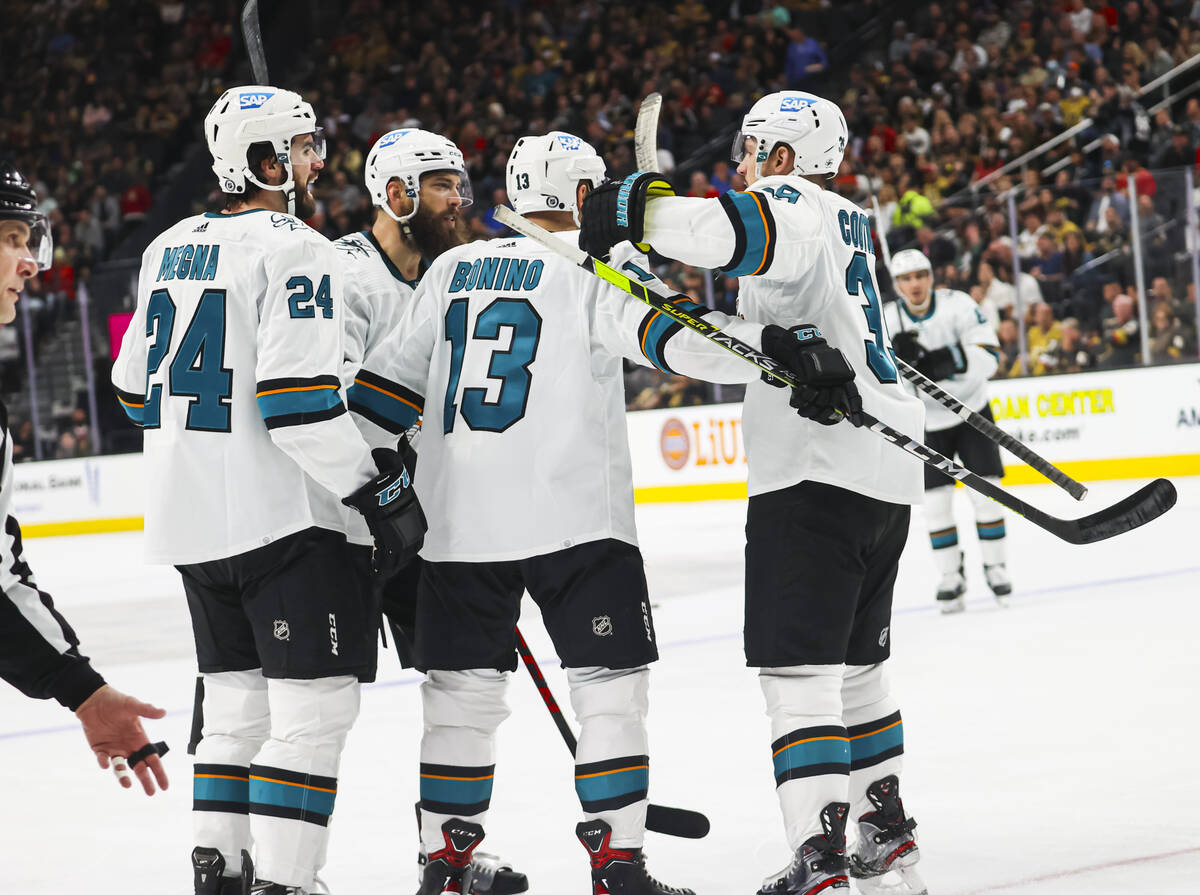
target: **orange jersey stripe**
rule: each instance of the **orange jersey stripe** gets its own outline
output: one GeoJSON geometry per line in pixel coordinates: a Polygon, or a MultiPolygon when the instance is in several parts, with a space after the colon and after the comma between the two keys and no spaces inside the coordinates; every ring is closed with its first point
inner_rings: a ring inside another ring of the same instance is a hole
{"type": "Polygon", "coordinates": [[[893,728],[899,726],[903,723],[901,719],[888,726],[875,731],[850,737],[850,739],[859,739],[875,735],[884,732],[893,728]]]}
{"type": "Polygon", "coordinates": [[[794,746],[806,743],[818,741],[847,741],[846,737],[829,736],[827,737],[815,737],[790,743],[773,753],[773,757],[794,746]]]}
{"type": "Polygon", "coordinates": [[[268,391],[257,392],[256,397],[260,397],[282,393],[308,391],[308,390],[337,389],[337,385],[323,385],[314,386],[281,388],[268,391]]]}
{"type": "Polygon", "coordinates": [[[423,412],[423,407],[398,395],[380,387],[356,378],[355,383],[364,387],[377,391],[411,407],[419,412],[423,412]]]}
{"type": "Polygon", "coordinates": [[[764,230],[765,240],[763,250],[763,256],[759,266],[751,275],[752,276],[760,274],[765,266],[769,252],[771,236],[770,230],[767,224],[766,217],[763,205],[763,201],[758,194],[749,190],[747,194],[751,196],[757,204],[762,221],[764,230]]]}
{"type": "Polygon", "coordinates": [[[576,780],[591,778],[633,770],[648,769],[648,765],[641,765],[639,766],[633,766],[606,771],[592,774],[580,775],[575,776],[576,780]]]}
{"type": "Polygon", "coordinates": [[[494,779],[494,775],[489,775],[478,777],[456,777],[427,774],[420,774],[420,777],[426,779],[435,779],[455,781],[477,781],[494,779]]]}
{"type": "Polygon", "coordinates": [[[249,779],[275,783],[290,786],[328,793],[336,795],[337,790],[318,787],[306,784],[294,783],[288,781],[278,780],[273,778],[250,775],[249,779]]]}

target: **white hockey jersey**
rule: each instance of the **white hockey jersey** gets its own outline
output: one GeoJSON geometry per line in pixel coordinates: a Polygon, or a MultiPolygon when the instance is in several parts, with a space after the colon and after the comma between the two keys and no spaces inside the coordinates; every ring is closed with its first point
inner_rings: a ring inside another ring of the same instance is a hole
{"type": "Polygon", "coordinates": [[[411,303],[413,293],[426,266],[422,263],[418,279],[411,281],[404,278],[368,229],[341,237],[333,243],[343,261],[345,273],[345,355],[342,373],[342,380],[349,408],[364,437],[372,447],[394,447],[398,437],[408,426],[402,424],[418,408],[410,401],[402,420],[395,417],[396,396],[362,370],[365,357],[376,350],[386,335],[392,331],[411,303]]]}
{"type": "MultiPolygon", "coordinates": [[[[729,191],[718,199],[658,198],[647,203],[645,239],[661,254],[695,265],[723,270],[740,279],[739,312],[747,320],[789,327],[805,324],[816,325],[830,345],[840,348],[854,369],[864,410],[900,432],[920,439],[924,420],[922,405],[900,386],[874,274],[874,250],[867,216],[849,201],[798,176],[773,176],[757,180],[748,192],[729,191]]],[[[750,380],[742,411],[749,467],[749,493],[754,496],[810,480],[834,485],[884,501],[913,504],[923,500],[922,463],[874,433],[842,423],[828,428],[798,416],[788,405],[789,392],[759,381],[756,370],[748,366],[750,380]]]]}
{"type": "Polygon", "coordinates": [[[344,532],[356,543],[370,543],[357,514],[339,502],[377,473],[368,447],[345,408],[340,375],[344,360],[342,265],[331,243],[291,215],[258,209],[230,215],[212,213],[186,218],[160,235],[143,253],[136,308],[111,375],[126,414],[143,428],[146,475],[146,552],[149,562],[187,564],[232,556],[312,526],[344,532]]]}
{"type": "MultiPolygon", "coordinates": [[[[427,560],[479,562],[524,559],[607,537],[636,544],[631,465],[625,419],[622,357],[665,370],[703,367],[715,378],[746,363],[691,332],[676,337],[681,326],[527,238],[513,237],[469,244],[441,255],[424,275],[408,312],[385,342],[404,345],[403,351],[384,350],[367,358],[366,367],[374,382],[398,398],[415,398],[424,411],[415,486],[430,523],[421,555],[427,560]]],[[[627,255],[616,263],[637,279],[652,279],[647,263],[626,245],[627,255]]],[[[761,346],[761,327],[732,319],[730,331],[757,348],[761,346]]],[[[554,234],[577,245],[577,230],[554,234]]],[[[400,416],[407,406],[397,399],[389,412],[400,416]]],[[[680,296],[679,303],[693,312],[701,307],[680,296]]]]}
{"type": "MultiPolygon", "coordinates": [[[[999,361],[999,346],[996,333],[981,310],[970,296],[958,290],[936,289],[932,295],[930,307],[924,315],[914,317],[901,299],[891,303],[885,307],[885,319],[891,334],[914,329],[919,333],[918,342],[928,350],[957,345],[961,347],[966,366],[963,372],[938,382],[939,386],[977,413],[988,403],[987,381],[996,371],[999,361]]],[[[938,431],[962,424],[963,420],[929,396],[906,383],[906,387],[917,393],[926,406],[926,431],[938,431]]]]}

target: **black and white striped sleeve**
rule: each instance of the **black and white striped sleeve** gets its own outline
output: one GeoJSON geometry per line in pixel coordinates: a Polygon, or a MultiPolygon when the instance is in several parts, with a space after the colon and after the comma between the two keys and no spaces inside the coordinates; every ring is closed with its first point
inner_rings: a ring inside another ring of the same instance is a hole
{"type": "Polygon", "coordinates": [[[12,512],[13,481],[11,444],[7,430],[5,413],[0,408],[0,419],[5,425],[0,435],[3,439],[0,480],[0,518],[4,521],[0,537],[0,676],[28,696],[40,699],[55,698],[72,712],[105,683],[103,678],[79,652],[78,638],[68,622],[55,608],[51,597],[40,589],[24,556],[20,527],[12,512]]]}

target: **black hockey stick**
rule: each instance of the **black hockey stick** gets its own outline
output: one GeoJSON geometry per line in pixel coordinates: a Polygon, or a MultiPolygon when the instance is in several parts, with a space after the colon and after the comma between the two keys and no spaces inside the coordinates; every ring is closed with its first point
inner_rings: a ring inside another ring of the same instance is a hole
{"type": "MultiPolygon", "coordinates": [[[[1174,486],[1166,479],[1157,479],[1115,504],[1086,517],[1070,520],[1057,518],[1029,504],[960,466],[922,443],[890,427],[864,411],[860,424],[936,469],[994,500],[1042,528],[1071,543],[1086,544],[1110,538],[1146,524],[1169,510],[1176,503],[1177,495],[1174,486]]],[[[496,216],[504,224],[538,242],[589,272],[626,292],[672,319],[744,359],[775,379],[791,387],[798,385],[793,374],[786,367],[705,320],[693,316],[671,302],[671,293],[656,285],[653,290],[564,241],[554,238],[545,230],[506,207],[499,207],[496,216]]]]}
{"type": "Polygon", "coordinates": [[[258,85],[269,85],[269,76],[261,32],[258,13],[258,0],[247,0],[243,8],[241,19],[243,36],[254,76],[258,85]]]}
{"type": "Polygon", "coordinates": [[[1083,500],[1088,492],[1087,487],[1069,476],[1017,439],[1005,432],[981,414],[972,411],[951,395],[900,358],[895,357],[900,372],[910,383],[933,398],[944,407],[962,419],[993,442],[1004,448],[1068,493],[1077,500],[1083,500]]]}
{"type": "MultiPolygon", "coordinates": [[[[646,829],[674,837],[697,839],[706,837],[710,830],[710,823],[707,817],[699,812],[650,804],[646,815],[646,829]]],[[[515,631],[518,651],[559,731],[574,757],[577,749],[577,740],[550,690],[547,682],[518,627],[515,631]]]]}

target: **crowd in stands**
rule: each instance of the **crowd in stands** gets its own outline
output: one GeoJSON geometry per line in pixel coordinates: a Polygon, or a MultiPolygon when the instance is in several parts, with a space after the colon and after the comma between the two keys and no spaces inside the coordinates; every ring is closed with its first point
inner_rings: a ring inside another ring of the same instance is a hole
{"type": "MultiPolygon", "coordinates": [[[[558,128],[584,137],[602,153],[614,178],[633,171],[632,136],[638,98],[655,89],[663,93],[659,160],[681,194],[711,197],[745,185],[727,160],[730,135],[751,103],[765,92],[792,87],[825,94],[842,105],[853,138],[833,187],[868,209],[878,201],[877,235],[894,251],[915,245],[931,257],[938,284],[968,291],[994,321],[1005,352],[999,375],[1042,374],[1141,363],[1138,303],[1145,302],[1153,362],[1195,359],[1197,342],[1181,175],[1200,150],[1200,99],[1192,97],[1155,111],[1139,88],[1200,51],[1200,4],[1189,0],[1032,0],[925,3],[825,0],[651,3],[631,5],[590,0],[565,5],[537,0],[465,7],[450,0],[310,2],[290,8],[305,39],[290,63],[288,82],[314,104],[330,145],[312,226],[332,238],[368,225],[372,211],[361,177],[371,142],[392,127],[417,126],[449,135],[467,158],[475,196],[468,226],[480,239],[501,233],[493,208],[506,203],[503,162],[519,136],[558,128]],[[986,179],[1019,155],[1089,118],[1091,123],[1030,166],[986,179]],[[1135,210],[1143,237],[1146,295],[1136,289],[1130,241],[1135,210]],[[1015,189],[1019,233],[1012,239],[1006,197],[1015,189]],[[861,36],[854,29],[874,19],[886,26],[861,36]],[[1134,182],[1138,207],[1131,209],[1125,189],[1134,182]]],[[[172,161],[200,137],[200,121],[231,70],[231,37],[240,4],[226,0],[117,3],[61,4],[17,0],[31,26],[0,35],[3,55],[27,73],[31,90],[10,92],[1,102],[0,142],[35,179],[55,222],[56,266],[34,290],[48,308],[72,297],[73,283],[104,257],[148,208],[172,161]]],[[[646,370],[629,371],[630,407],[675,406],[711,399],[710,388],[646,370]]],[[[738,281],[672,263],[660,271],[673,286],[725,311],[735,311],[738,281]]]]}

